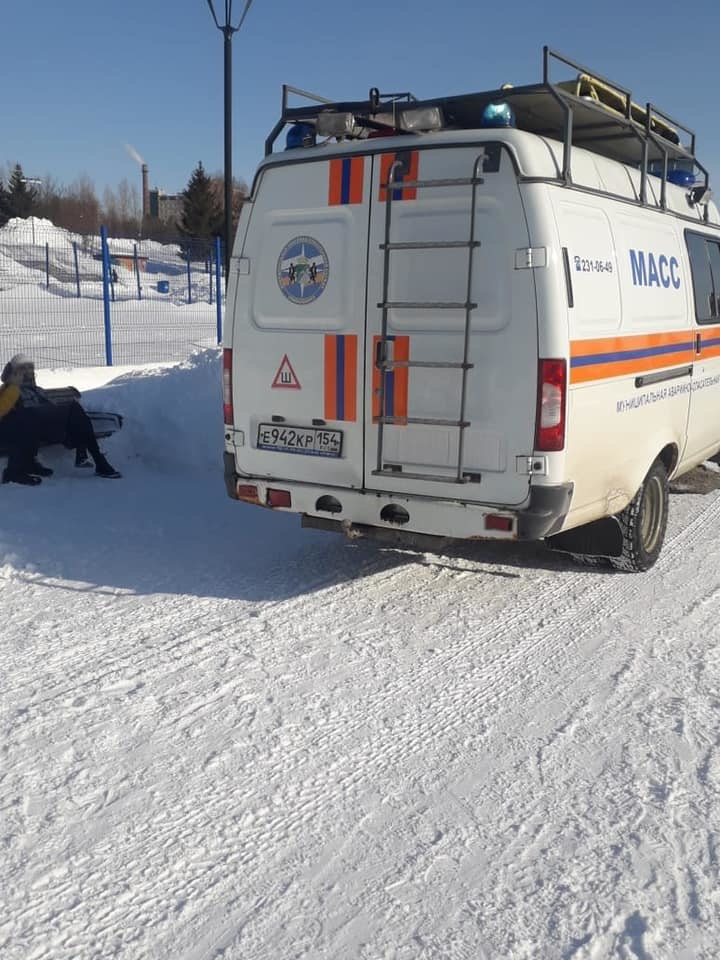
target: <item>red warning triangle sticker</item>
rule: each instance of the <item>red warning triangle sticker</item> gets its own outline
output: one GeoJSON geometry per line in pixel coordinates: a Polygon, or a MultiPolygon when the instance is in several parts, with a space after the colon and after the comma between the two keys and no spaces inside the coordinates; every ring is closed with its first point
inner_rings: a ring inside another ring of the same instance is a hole
{"type": "Polygon", "coordinates": [[[301,389],[301,386],[287,355],[285,354],[282,360],[279,368],[271,385],[273,389],[277,388],[288,389],[301,389]]]}

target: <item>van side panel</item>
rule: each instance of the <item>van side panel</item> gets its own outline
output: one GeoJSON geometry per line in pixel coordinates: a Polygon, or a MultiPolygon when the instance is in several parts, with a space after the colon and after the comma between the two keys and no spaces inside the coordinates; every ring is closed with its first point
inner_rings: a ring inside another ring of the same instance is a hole
{"type": "Polygon", "coordinates": [[[565,528],[620,511],[633,497],[653,461],[668,444],[682,456],[689,413],[693,355],[689,311],[686,259],[676,226],[670,218],[654,212],[635,214],[625,205],[602,197],[570,196],[555,193],[555,209],[562,243],[568,250],[574,304],[570,311],[570,373],[566,473],[575,485],[572,507],[565,528]]]}

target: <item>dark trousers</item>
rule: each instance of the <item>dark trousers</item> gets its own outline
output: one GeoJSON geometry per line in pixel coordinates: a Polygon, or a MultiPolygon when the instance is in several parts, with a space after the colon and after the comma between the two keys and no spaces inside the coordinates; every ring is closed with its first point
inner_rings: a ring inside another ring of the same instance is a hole
{"type": "Polygon", "coordinates": [[[21,409],[11,411],[0,420],[0,445],[8,449],[8,457],[7,468],[10,473],[27,473],[36,456],[40,439],[36,423],[33,417],[28,415],[28,411],[21,409]]]}
{"type": "Polygon", "coordinates": [[[100,452],[91,422],[80,404],[74,401],[68,404],[45,404],[35,407],[13,409],[0,420],[0,445],[8,449],[8,470],[12,473],[28,473],[41,443],[62,443],[68,448],[90,453],[96,462],[100,452]]]}
{"type": "Polygon", "coordinates": [[[52,443],[62,443],[70,449],[88,450],[94,460],[100,453],[92,423],[82,407],[76,400],[66,404],[47,404],[26,409],[22,412],[27,414],[32,424],[32,430],[41,441],[52,443]]]}

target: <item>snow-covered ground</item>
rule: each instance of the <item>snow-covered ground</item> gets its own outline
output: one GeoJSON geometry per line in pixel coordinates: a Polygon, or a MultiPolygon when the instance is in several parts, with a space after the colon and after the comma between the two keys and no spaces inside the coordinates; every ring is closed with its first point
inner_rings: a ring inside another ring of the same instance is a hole
{"type": "MultiPolygon", "coordinates": [[[[105,327],[100,238],[77,235],[53,225],[49,220],[34,218],[14,218],[0,229],[0,356],[9,356],[21,349],[46,366],[100,364],[105,362],[105,327]]],[[[191,261],[189,275],[178,244],[162,244],[148,240],[140,242],[111,238],[108,244],[117,279],[113,284],[110,311],[112,349],[115,364],[184,359],[195,349],[217,344],[217,284],[212,265],[191,261]],[[137,274],[133,252],[138,251],[137,274]]]]}
{"type": "Polygon", "coordinates": [[[231,502],[223,490],[218,353],[209,350],[180,365],[39,375],[45,384],[74,380],[85,392],[86,405],[122,411],[126,427],[105,448],[125,479],[107,482],[73,469],[68,453],[53,449],[43,455],[57,473],[36,489],[0,486],[0,956],[5,960],[300,960],[437,960],[714,960],[720,953],[720,496],[717,471],[703,467],[674,486],[668,539],[657,567],[643,576],[585,569],[536,545],[461,547],[439,554],[396,551],[300,529],[297,518],[231,502]]]}

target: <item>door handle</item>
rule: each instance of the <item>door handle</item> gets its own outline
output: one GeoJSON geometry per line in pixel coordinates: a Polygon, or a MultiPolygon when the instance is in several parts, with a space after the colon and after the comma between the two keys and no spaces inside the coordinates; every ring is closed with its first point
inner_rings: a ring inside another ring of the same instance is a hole
{"type": "Polygon", "coordinates": [[[376,367],[381,368],[390,358],[390,351],[391,341],[383,339],[379,339],[376,344],[375,363],[376,367]]]}
{"type": "Polygon", "coordinates": [[[696,354],[701,354],[701,334],[697,333],[695,337],[695,350],[696,354]]]}

